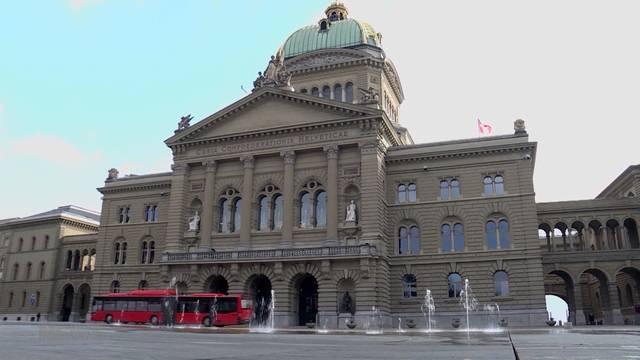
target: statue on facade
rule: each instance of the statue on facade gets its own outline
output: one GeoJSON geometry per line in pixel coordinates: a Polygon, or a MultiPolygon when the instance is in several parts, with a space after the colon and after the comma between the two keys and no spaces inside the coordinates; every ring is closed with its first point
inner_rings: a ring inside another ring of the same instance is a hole
{"type": "Polygon", "coordinates": [[[518,119],[514,121],[514,128],[515,134],[526,134],[527,132],[526,133],[525,121],[521,119],[518,119]]]}
{"type": "Polygon", "coordinates": [[[350,204],[348,206],[347,204],[345,222],[350,223],[356,223],[357,214],[356,213],[356,205],[354,200],[351,200],[350,204]]]}
{"type": "Polygon", "coordinates": [[[379,94],[374,88],[370,86],[368,89],[359,88],[361,95],[360,103],[363,104],[377,104],[379,101],[379,94]]]}
{"type": "Polygon", "coordinates": [[[189,115],[181,117],[179,122],[177,130],[175,130],[175,133],[182,131],[186,129],[190,126],[190,122],[193,118],[190,113],[189,115]]]}
{"type": "Polygon", "coordinates": [[[340,304],[340,313],[349,313],[353,315],[355,312],[353,308],[353,300],[348,291],[343,294],[340,304]]]}
{"type": "Polygon", "coordinates": [[[280,57],[272,56],[264,72],[259,72],[257,79],[253,83],[254,87],[254,91],[259,88],[264,87],[278,87],[276,88],[284,87],[291,88],[290,81],[292,75],[288,72],[286,70],[283,59],[280,57]]]}
{"type": "Polygon", "coordinates": [[[188,231],[191,232],[195,232],[199,231],[200,221],[200,217],[197,210],[196,210],[194,215],[188,219],[188,231]]]}
{"type": "Polygon", "coordinates": [[[115,180],[118,178],[119,173],[117,169],[116,168],[112,168],[108,170],[108,176],[106,180],[108,181],[115,180]]]}

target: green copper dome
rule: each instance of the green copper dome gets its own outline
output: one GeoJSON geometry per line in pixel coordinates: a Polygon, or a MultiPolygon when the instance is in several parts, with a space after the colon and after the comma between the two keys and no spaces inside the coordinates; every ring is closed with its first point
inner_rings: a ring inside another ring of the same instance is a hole
{"type": "Polygon", "coordinates": [[[347,19],[332,21],[323,18],[318,25],[308,26],[300,29],[289,36],[281,48],[283,52],[284,58],[288,58],[309,52],[322,49],[341,48],[347,48],[365,45],[380,47],[381,37],[368,23],[351,19],[347,19]]]}

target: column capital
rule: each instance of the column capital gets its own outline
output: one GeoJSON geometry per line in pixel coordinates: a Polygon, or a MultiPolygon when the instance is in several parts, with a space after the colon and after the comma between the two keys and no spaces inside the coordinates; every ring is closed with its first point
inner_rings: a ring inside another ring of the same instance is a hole
{"type": "Polygon", "coordinates": [[[203,161],[202,164],[206,169],[207,172],[215,172],[217,168],[217,162],[214,160],[206,160],[208,161],[203,161]]]}
{"type": "Polygon", "coordinates": [[[338,155],[338,145],[334,145],[336,144],[332,145],[327,145],[323,147],[324,152],[327,154],[327,158],[330,159],[336,159],[338,155]]]}
{"type": "Polygon", "coordinates": [[[244,156],[240,157],[240,161],[243,163],[243,167],[246,169],[253,168],[254,166],[254,157],[250,155],[246,156],[244,156]]]}
{"type": "Polygon", "coordinates": [[[285,164],[292,164],[295,162],[295,158],[296,156],[295,151],[289,150],[285,150],[287,151],[281,151],[280,155],[284,160],[285,164]]]}

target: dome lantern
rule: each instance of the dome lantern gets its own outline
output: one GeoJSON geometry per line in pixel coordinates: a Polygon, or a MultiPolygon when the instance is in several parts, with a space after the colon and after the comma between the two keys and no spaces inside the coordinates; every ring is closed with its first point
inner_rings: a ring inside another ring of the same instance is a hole
{"type": "Polygon", "coordinates": [[[336,21],[343,20],[347,19],[348,11],[346,7],[343,2],[339,1],[335,1],[330,5],[329,5],[325,11],[326,17],[329,21],[336,21]]]}

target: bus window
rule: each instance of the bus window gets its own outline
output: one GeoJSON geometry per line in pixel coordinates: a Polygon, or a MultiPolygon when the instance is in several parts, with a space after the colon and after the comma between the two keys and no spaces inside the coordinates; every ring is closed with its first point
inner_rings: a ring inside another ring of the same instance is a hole
{"type": "Polygon", "coordinates": [[[147,311],[147,302],[145,301],[136,301],[135,311],[147,311]]]}
{"type": "Polygon", "coordinates": [[[128,301],[128,305],[127,307],[128,311],[136,311],[136,303],[138,302],[134,301],[128,301]]]}
{"type": "Polygon", "coordinates": [[[100,311],[104,310],[103,309],[103,300],[95,300],[94,298],[93,305],[93,312],[100,311]]]}
{"type": "Polygon", "coordinates": [[[235,298],[219,297],[217,303],[217,312],[220,313],[227,313],[236,312],[237,310],[237,299],[235,298]]]}
{"type": "Polygon", "coordinates": [[[157,312],[161,311],[162,307],[161,306],[161,301],[158,299],[150,299],[148,303],[148,311],[152,311],[157,312]]]}
{"type": "Polygon", "coordinates": [[[241,305],[243,309],[246,309],[251,308],[251,300],[246,299],[242,299],[241,301],[241,305]]]}
{"type": "Polygon", "coordinates": [[[106,300],[104,303],[104,310],[107,311],[111,311],[116,310],[116,301],[114,300],[106,300]]]}
{"type": "Polygon", "coordinates": [[[127,301],[125,300],[117,300],[116,303],[116,310],[122,311],[125,310],[126,312],[127,308],[127,301]]]}

